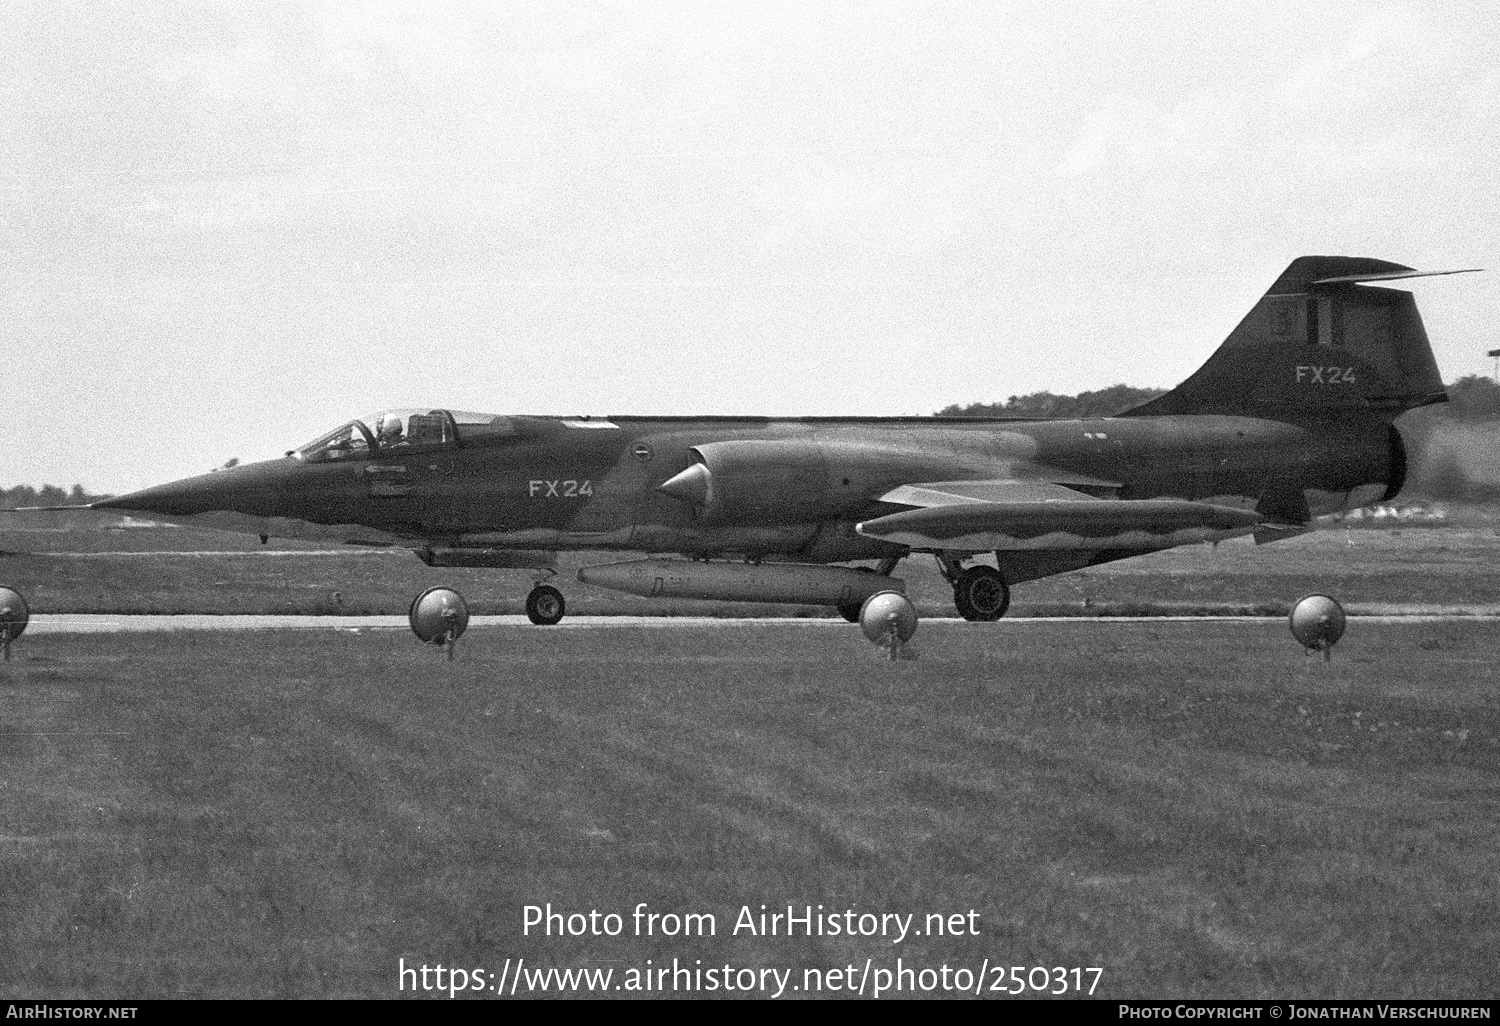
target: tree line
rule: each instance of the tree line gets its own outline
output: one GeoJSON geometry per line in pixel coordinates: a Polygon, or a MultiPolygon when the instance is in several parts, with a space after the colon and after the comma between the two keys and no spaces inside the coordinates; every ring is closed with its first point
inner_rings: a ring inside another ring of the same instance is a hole
{"type": "Polygon", "coordinates": [[[1500,384],[1485,376],[1468,375],[1447,386],[1449,402],[1420,409],[1403,418],[1400,425],[1410,457],[1408,491],[1431,499],[1492,503],[1500,500],[1500,483],[1482,469],[1494,463],[1490,455],[1497,440],[1494,429],[1500,421],[1500,384]]]}
{"type": "Polygon", "coordinates": [[[1444,412],[1458,419],[1472,421],[1487,420],[1500,418],[1500,385],[1489,377],[1478,375],[1468,375],[1447,386],[1449,401],[1444,412]]]}
{"type": "MultiPolygon", "coordinates": [[[[1010,397],[1003,402],[954,404],[937,411],[939,417],[1009,417],[1047,419],[1086,419],[1115,416],[1165,394],[1167,389],[1141,388],[1118,384],[1101,390],[1080,392],[1076,395],[1060,395],[1045,391],[1010,397]]],[[[1487,376],[1467,375],[1447,386],[1449,403],[1434,410],[1438,416],[1470,421],[1500,419],[1500,385],[1487,376]]]]}
{"type": "Polygon", "coordinates": [[[1139,388],[1120,384],[1096,391],[1085,391],[1075,395],[1061,395],[1045,391],[1010,397],[1003,403],[972,403],[964,406],[951,405],[936,412],[939,417],[1010,417],[1044,419],[1087,419],[1113,416],[1165,394],[1165,389],[1139,388]]]}
{"type": "Polygon", "coordinates": [[[105,497],[85,492],[81,485],[75,484],[71,490],[48,484],[39,489],[28,485],[21,485],[6,489],[0,489],[0,508],[9,509],[32,506],[67,505],[84,504],[105,497]]]}

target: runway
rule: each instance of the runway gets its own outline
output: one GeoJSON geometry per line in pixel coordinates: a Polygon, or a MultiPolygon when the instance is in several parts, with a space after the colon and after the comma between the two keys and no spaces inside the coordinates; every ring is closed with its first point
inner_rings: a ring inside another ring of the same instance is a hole
{"type": "MultiPolygon", "coordinates": [[[[202,615],[33,614],[26,634],[53,634],[165,633],[189,631],[320,631],[408,630],[409,626],[406,616],[242,615],[202,615]]],[[[471,617],[469,629],[520,627],[558,631],[620,628],[797,627],[808,629],[858,629],[841,618],[774,617],[760,618],[613,616],[573,616],[550,628],[535,628],[524,615],[488,615],[471,617]]],[[[1067,623],[1081,627],[1120,624],[1284,622],[1284,617],[1239,615],[1095,616],[1008,617],[996,623],[971,623],[955,617],[922,617],[921,624],[947,629],[988,630],[1025,625],[1067,623]]],[[[1418,609],[1408,613],[1349,614],[1354,622],[1401,624],[1453,622],[1492,622],[1500,620],[1500,611],[1436,611],[1418,609]]]]}
{"type": "Polygon", "coordinates": [[[180,550],[102,551],[41,551],[25,553],[30,556],[53,558],[86,559],[189,558],[241,558],[246,557],[263,558],[286,557],[363,557],[378,556],[387,557],[408,555],[408,550],[382,547],[297,550],[180,550]]]}

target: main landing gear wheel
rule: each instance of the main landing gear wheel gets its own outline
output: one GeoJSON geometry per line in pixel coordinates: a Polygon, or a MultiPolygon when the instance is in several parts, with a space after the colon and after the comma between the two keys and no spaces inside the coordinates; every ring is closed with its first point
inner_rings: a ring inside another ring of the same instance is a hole
{"type": "Polygon", "coordinates": [[[846,621],[852,623],[859,623],[861,620],[861,612],[863,603],[853,603],[836,606],[839,613],[846,621]]]}
{"type": "Polygon", "coordinates": [[[563,618],[565,610],[565,601],[563,596],[557,589],[547,585],[538,585],[529,594],[526,601],[526,613],[532,623],[539,626],[548,626],[557,624],[563,618]]]}
{"type": "Polygon", "coordinates": [[[1000,619],[1007,611],[1010,599],[1010,590],[999,571],[990,567],[981,565],[967,568],[960,573],[954,583],[954,601],[958,611],[965,620],[979,622],[988,622],[1000,619]]]}

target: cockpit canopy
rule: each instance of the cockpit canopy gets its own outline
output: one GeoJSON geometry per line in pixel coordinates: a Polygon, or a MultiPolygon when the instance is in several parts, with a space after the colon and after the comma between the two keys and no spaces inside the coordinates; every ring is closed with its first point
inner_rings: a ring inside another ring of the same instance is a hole
{"type": "Polygon", "coordinates": [[[387,410],[355,420],[288,453],[291,457],[310,462],[352,458],[379,453],[447,448],[508,437],[516,433],[508,417],[482,413],[416,408],[387,410]]]}

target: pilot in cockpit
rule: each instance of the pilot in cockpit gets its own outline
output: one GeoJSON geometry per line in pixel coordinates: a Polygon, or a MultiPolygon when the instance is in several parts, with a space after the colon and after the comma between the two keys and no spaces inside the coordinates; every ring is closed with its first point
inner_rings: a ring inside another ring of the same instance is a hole
{"type": "Polygon", "coordinates": [[[378,443],[381,448],[389,448],[403,444],[403,424],[401,418],[394,414],[386,414],[381,420],[378,432],[378,443]]]}

